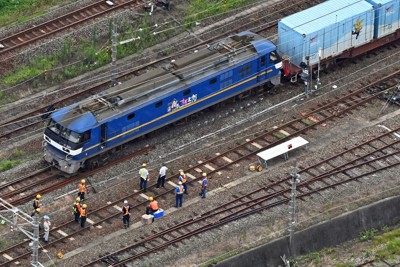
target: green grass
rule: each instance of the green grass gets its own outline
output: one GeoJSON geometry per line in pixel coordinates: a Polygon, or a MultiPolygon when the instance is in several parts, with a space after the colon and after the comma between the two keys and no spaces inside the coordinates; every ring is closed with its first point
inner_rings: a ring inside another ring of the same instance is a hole
{"type": "Polygon", "coordinates": [[[385,244],[385,246],[377,251],[376,253],[380,258],[385,259],[393,257],[393,255],[400,255],[400,228],[397,229],[383,234],[384,235],[376,236],[373,239],[374,244],[377,245],[381,244],[385,244]]]}
{"type": "Polygon", "coordinates": [[[19,160],[4,160],[0,162],[0,172],[1,172],[11,169],[16,166],[20,164],[23,161],[19,160]]]}
{"type": "Polygon", "coordinates": [[[371,228],[373,229],[369,229],[364,231],[360,233],[358,239],[361,241],[366,241],[371,240],[377,235],[378,231],[377,229],[371,228]]]}
{"type": "Polygon", "coordinates": [[[40,16],[48,11],[50,7],[54,6],[58,4],[68,2],[64,0],[0,0],[0,27],[16,22],[20,23],[36,17],[40,16]]]}
{"type": "Polygon", "coordinates": [[[183,23],[188,27],[193,26],[195,22],[211,16],[217,15],[231,10],[236,9],[255,2],[255,0],[226,0],[222,1],[208,0],[193,0],[190,6],[187,10],[187,15],[183,23]]]}

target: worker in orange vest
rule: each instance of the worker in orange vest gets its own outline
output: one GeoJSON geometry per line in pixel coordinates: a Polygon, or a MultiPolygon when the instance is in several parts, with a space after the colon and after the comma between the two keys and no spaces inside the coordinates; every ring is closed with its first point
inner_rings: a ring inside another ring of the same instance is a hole
{"type": "Polygon", "coordinates": [[[153,215],[154,213],[158,211],[159,207],[158,208],[158,203],[153,197],[149,197],[150,204],[149,202],[149,204],[146,208],[146,214],[148,214],[149,216],[149,214],[153,215]]]}
{"type": "Polygon", "coordinates": [[[40,211],[41,204],[40,202],[41,196],[39,193],[34,200],[33,203],[33,209],[34,209],[31,215],[32,218],[34,215],[39,213],[40,211]],[[37,209],[39,209],[39,212],[37,212],[37,209]]]}
{"type": "Polygon", "coordinates": [[[178,178],[178,182],[182,182],[182,185],[184,189],[184,194],[188,194],[187,187],[187,179],[186,174],[182,171],[181,170],[180,175],[178,178]]]}
{"type": "Polygon", "coordinates": [[[125,229],[128,228],[129,228],[130,224],[130,213],[131,209],[130,205],[129,205],[127,200],[125,200],[124,203],[123,208],[122,206],[123,221],[125,229]]]}
{"type": "Polygon", "coordinates": [[[84,204],[80,207],[79,212],[80,210],[80,214],[81,226],[83,228],[85,227],[86,217],[87,219],[87,214],[86,210],[87,206],[88,205],[84,204]]]}
{"type": "Polygon", "coordinates": [[[86,186],[85,185],[85,181],[86,183],[85,179],[82,179],[81,182],[78,187],[78,197],[80,197],[80,200],[83,201],[84,201],[85,195],[85,193],[88,193],[88,190],[86,186]]]}
{"type": "Polygon", "coordinates": [[[175,190],[176,198],[176,203],[175,207],[178,207],[178,203],[180,208],[181,206],[182,208],[183,197],[184,189],[182,183],[183,182],[178,182],[178,185],[175,190]]]}

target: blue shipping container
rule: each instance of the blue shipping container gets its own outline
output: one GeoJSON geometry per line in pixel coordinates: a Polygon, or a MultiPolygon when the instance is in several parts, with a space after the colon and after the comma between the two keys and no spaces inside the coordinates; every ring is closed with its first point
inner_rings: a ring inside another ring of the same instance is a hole
{"type": "Polygon", "coordinates": [[[400,11],[399,13],[400,5],[399,7],[400,0],[365,0],[372,4],[375,8],[375,21],[374,38],[377,39],[390,34],[396,31],[399,27],[399,21],[400,11]]]}
{"type": "Polygon", "coordinates": [[[283,19],[278,23],[278,52],[282,55],[290,56],[291,62],[299,66],[301,62],[306,62],[305,56],[310,56],[310,64],[314,64],[318,62],[318,49],[322,48],[321,59],[334,57],[351,48],[360,46],[369,42],[373,39],[374,21],[374,9],[372,5],[362,0],[330,0],[298,13],[294,14],[283,19]]]}

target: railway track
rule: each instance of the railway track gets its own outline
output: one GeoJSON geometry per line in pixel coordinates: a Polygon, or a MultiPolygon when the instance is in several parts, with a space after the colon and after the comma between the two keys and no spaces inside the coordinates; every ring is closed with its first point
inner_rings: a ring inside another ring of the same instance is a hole
{"type": "Polygon", "coordinates": [[[1,39],[0,38],[0,43],[3,47],[0,51],[0,55],[11,52],[17,49],[35,42],[42,39],[50,36],[56,33],[100,16],[112,11],[130,6],[136,6],[141,1],[137,0],[113,0],[111,1],[99,1],[90,5],[74,11],[41,24],[1,39]]]}
{"type": "MultiPolygon", "coordinates": [[[[190,191],[199,186],[195,183],[201,178],[201,171],[206,170],[210,175],[222,170],[240,161],[254,161],[254,155],[263,150],[278,144],[288,139],[306,132],[329,120],[344,116],[353,110],[364,105],[376,98],[380,94],[372,95],[367,91],[368,87],[366,87],[330,102],[327,99],[325,104],[310,112],[302,115],[283,125],[273,130],[246,141],[214,157],[210,158],[195,166],[184,170],[189,178],[188,185],[190,191]],[[282,139],[282,131],[286,134],[282,139]]],[[[100,227],[104,222],[108,222],[120,216],[120,212],[117,208],[123,200],[128,199],[133,206],[134,210],[142,211],[147,203],[140,190],[135,193],[113,201],[106,205],[89,211],[88,216],[92,221],[88,227],[79,230],[73,229],[76,224],[74,221],[67,222],[51,230],[51,239],[53,242],[44,245],[44,248],[50,248],[62,246],[61,242],[93,227],[100,227]]],[[[0,263],[0,266],[4,266],[13,262],[20,260],[29,255],[29,252],[18,256],[8,254],[13,253],[20,254],[24,249],[25,243],[20,244],[0,252],[0,255],[5,254],[9,256],[12,260],[4,263],[0,263]]],[[[161,194],[155,188],[155,184],[148,187],[148,194],[163,198],[171,198],[174,188],[172,181],[177,179],[178,173],[168,178],[167,186],[167,191],[161,194]]],[[[391,88],[391,84],[397,84],[397,76],[383,79],[385,87],[391,88]]],[[[377,138],[382,138],[389,135],[388,133],[377,138]]],[[[133,214],[139,214],[134,211],[133,214]]],[[[333,170],[328,173],[333,173],[333,170]]]]}
{"type": "MultiPolygon", "coordinates": [[[[0,144],[8,142],[10,139],[15,140],[22,139],[26,134],[39,133],[43,130],[45,119],[50,112],[49,107],[65,106],[66,104],[76,102],[76,99],[82,99],[91,95],[95,92],[108,87],[110,82],[107,78],[87,88],[67,96],[64,93],[60,96],[51,95],[45,96],[35,104],[30,104],[26,106],[22,112],[16,109],[7,111],[7,116],[0,120],[0,144]]],[[[172,54],[172,55],[160,58],[126,72],[118,76],[116,80],[122,80],[126,78],[139,73],[146,69],[168,62],[172,59],[188,51],[192,51],[203,45],[206,45],[223,37],[254,25],[257,22],[253,20],[250,23],[246,23],[217,35],[213,35],[211,38],[198,42],[194,45],[187,46],[183,49],[172,54]]],[[[257,27],[256,33],[265,33],[272,29],[276,28],[277,22],[265,24],[257,27]]],[[[300,9],[304,9],[321,2],[321,0],[315,0],[306,2],[300,9]]],[[[278,17],[289,15],[285,12],[279,12],[280,15],[275,15],[278,17]]],[[[290,12],[294,13],[297,9],[290,12]]],[[[104,4],[105,1],[100,1],[104,4]]],[[[64,92],[66,90],[60,90],[64,92]]]]}
{"type": "MultiPolygon", "coordinates": [[[[183,240],[253,214],[262,212],[287,203],[291,198],[291,186],[292,176],[284,178],[226,203],[222,203],[218,208],[212,209],[201,214],[196,214],[191,218],[166,229],[162,229],[153,235],[144,237],[132,244],[86,264],[83,266],[92,266],[98,263],[104,263],[108,266],[121,266],[154,252],[158,252],[183,240]]],[[[314,165],[302,169],[298,172],[301,176],[301,181],[297,183],[298,198],[303,199],[321,192],[364,177],[380,171],[400,165],[399,148],[399,141],[391,135],[400,130],[398,128],[326,159],[321,161],[314,165]]]]}

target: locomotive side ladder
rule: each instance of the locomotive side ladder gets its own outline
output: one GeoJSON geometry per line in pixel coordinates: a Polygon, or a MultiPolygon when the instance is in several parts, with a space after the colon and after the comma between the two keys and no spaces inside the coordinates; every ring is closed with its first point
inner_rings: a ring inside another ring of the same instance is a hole
{"type": "Polygon", "coordinates": [[[259,153],[257,153],[257,156],[260,163],[265,168],[267,168],[267,161],[274,158],[278,156],[283,156],[286,161],[288,158],[288,152],[295,149],[303,146],[308,144],[309,142],[303,138],[301,137],[295,137],[295,138],[273,147],[259,153]]]}

